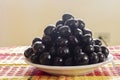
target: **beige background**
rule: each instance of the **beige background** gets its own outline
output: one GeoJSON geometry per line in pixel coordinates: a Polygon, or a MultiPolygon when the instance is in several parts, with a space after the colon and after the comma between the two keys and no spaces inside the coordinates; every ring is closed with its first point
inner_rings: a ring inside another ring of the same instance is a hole
{"type": "Polygon", "coordinates": [[[7,46],[26,45],[30,45],[33,38],[37,36],[38,36],[42,37],[44,28],[49,24],[55,24],[57,20],[61,18],[61,16],[65,13],[71,13],[77,18],[81,18],[85,21],[86,25],[86,27],[91,29],[92,30],[94,34],[103,33],[108,34],[109,37],[108,41],[107,41],[109,45],[120,45],[120,4],[120,0],[49,0],[51,1],[47,0],[0,0],[0,46],[7,46]]]}

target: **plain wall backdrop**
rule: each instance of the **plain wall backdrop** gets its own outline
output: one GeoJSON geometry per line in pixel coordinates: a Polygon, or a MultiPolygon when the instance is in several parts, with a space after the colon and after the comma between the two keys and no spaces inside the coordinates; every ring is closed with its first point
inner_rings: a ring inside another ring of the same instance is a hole
{"type": "Polygon", "coordinates": [[[34,37],[38,37],[36,36],[42,37],[44,28],[48,25],[51,24],[55,24],[57,20],[61,19],[61,16],[65,13],[70,13],[77,18],[82,18],[84,21],[86,25],[86,28],[90,28],[92,30],[93,34],[98,33],[108,33],[110,37],[110,39],[108,42],[109,45],[120,45],[120,34],[119,36],[120,30],[120,0],[49,0],[51,1],[47,0],[0,0],[0,46],[14,46],[27,45],[31,45],[31,42],[34,37]]]}

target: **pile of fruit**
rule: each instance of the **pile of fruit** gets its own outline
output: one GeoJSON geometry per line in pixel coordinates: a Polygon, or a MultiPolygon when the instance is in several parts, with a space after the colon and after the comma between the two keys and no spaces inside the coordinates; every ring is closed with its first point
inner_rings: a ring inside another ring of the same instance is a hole
{"type": "Polygon", "coordinates": [[[86,65],[93,64],[102,62],[106,60],[109,54],[109,50],[104,46],[103,46],[101,41],[98,39],[93,39],[92,36],[92,32],[88,29],[85,28],[85,24],[82,20],[78,19],[78,20],[74,18],[71,14],[65,14],[62,16],[62,20],[57,21],[55,27],[54,25],[50,25],[45,28],[44,30],[44,34],[42,38],[37,37],[33,39],[32,44],[31,46],[24,51],[24,55],[27,59],[33,63],[38,64],[44,65],[59,66],[69,66],[86,65]]]}

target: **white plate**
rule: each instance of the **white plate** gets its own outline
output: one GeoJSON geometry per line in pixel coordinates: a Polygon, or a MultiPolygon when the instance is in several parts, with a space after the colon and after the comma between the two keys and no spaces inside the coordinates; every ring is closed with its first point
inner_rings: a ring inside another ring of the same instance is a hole
{"type": "Polygon", "coordinates": [[[108,57],[104,62],[88,65],[76,66],[49,66],[37,64],[32,63],[27,59],[25,59],[25,62],[38,68],[42,71],[52,74],[57,75],[82,75],[90,72],[97,68],[110,62],[113,60],[113,57],[110,53],[108,57]]]}

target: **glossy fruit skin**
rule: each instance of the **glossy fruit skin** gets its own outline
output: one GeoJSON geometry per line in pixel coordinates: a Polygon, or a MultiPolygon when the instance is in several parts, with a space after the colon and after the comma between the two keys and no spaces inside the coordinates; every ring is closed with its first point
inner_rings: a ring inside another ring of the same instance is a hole
{"type": "Polygon", "coordinates": [[[78,40],[75,36],[71,35],[68,37],[69,45],[69,46],[73,46],[73,47],[78,45],[79,41],[78,40]]]}
{"type": "Polygon", "coordinates": [[[59,29],[61,26],[60,27],[56,27],[52,32],[50,36],[51,36],[51,37],[54,42],[59,35],[60,37],[59,29]]]}
{"type": "Polygon", "coordinates": [[[70,54],[69,48],[65,46],[63,47],[59,47],[57,50],[57,51],[56,55],[62,58],[65,58],[69,56],[70,54]]]}
{"type": "Polygon", "coordinates": [[[56,32],[58,32],[59,34],[59,29],[65,25],[60,24],[56,26],[56,32]]]}
{"type": "Polygon", "coordinates": [[[88,54],[94,52],[94,46],[92,45],[86,45],[83,49],[84,52],[88,54]]]}
{"type": "Polygon", "coordinates": [[[76,46],[74,50],[74,56],[77,55],[81,55],[82,51],[81,47],[80,46],[76,46]]]}
{"type": "Polygon", "coordinates": [[[90,35],[87,34],[83,36],[82,39],[83,43],[89,45],[90,43],[91,45],[93,40],[92,37],[90,35]]]}
{"type": "Polygon", "coordinates": [[[83,29],[83,33],[84,35],[88,34],[88,35],[92,36],[92,31],[88,29],[83,29]]]}
{"type": "Polygon", "coordinates": [[[55,47],[51,47],[49,50],[49,52],[51,56],[55,56],[56,52],[56,48],[55,47]]]}
{"type": "Polygon", "coordinates": [[[97,45],[94,45],[94,52],[97,52],[95,53],[99,52],[103,51],[101,50],[101,46],[97,45]]]}
{"type": "Polygon", "coordinates": [[[107,58],[109,54],[109,52],[108,48],[104,47],[106,46],[101,46],[102,52],[105,56],[107,58]]]}
{"type": "Polygon", "coordinates": [[[82,30],[78,28],[74,29],[73,35],[74,34],[79,40],[83,34],[82,30]]]}
{"type": "Polygon", "coordinates": [[[98,52],[97,54],[99,58],[99,62],[104,62],[106,58],[105,59],[105,55],[101,52],[98,52]]]}
{"type": "Polygon", "coordinates": [[[38,58],[39,60],[39,55],[35,54],[33,54],[30,56],[30,60],[32,63],[39,64],[38,58]]]}
{"type": "Polygon", "coordinates": [[[27,48],[24,52],[24,56],[27,58],[28,58],[34,53],[32,47],[27,48]]]}
{"type": "Polygon", "coordinates": [[[36,42],[38,41],[42,43],[42,41],[39,37],[35,37],[32,42],[32,45],[36,42]]]}
{"type": "Polygon", "coordinates": [[[40,64],[46,65],[50,65],[51,63],[52,58],[49,52],[44,52],[40,55],[39,60],[40,64]]]}
{"type": "Polygon", "coordinates": [[[63,22],[65,22],[70,19],[74,19],[74,17],[70,14],[64,14],[62,17],[63,22]]]}
{"type": "Polygon", "coordinates": [[[71,29],[67,26],[63,26],[59,28],[59,32],[62,37],[68,37],[71,33],[71,29]]]}
{"type": "MultiPolygon", "coordinates": [[[[71,20],[66,21],[64,25],[66,25],[70,27],[70,29],[73,30],[77,28],[77,21],[73,19],[69,19],[71,20]]],[[[73,32],[74,31],[72,31],[72,32],[73,32]]]]}
{"type": "Polygon", "coordinates": [[[61,20],[60,20],[56,22],[56,27],[59,25],[63,26],[64,24],[65,23],[61,20]]]}
{"type": "Polygon", "coordinates": [[[36,52],[43,52],[45,49],[45,45],[38,42],[35,42],[33,46],[33,51],[36,52]]]}
{"type": "Polygon", "coordinates": [[[67,46],[68,44],[68,40],[60,37],[58,37],[56,41],[56,46],[59,46],[57,47],[62,46],[67,46]]]}
{"type": "Polygon", "coordinates": [[[73,61],[73,57],[69,57],[65,59],[64,65],[67,66],[73,66],[74,65],[73,61]]]}
{"type": "Polygon", "coordinates": [[[89,59],[87,55],[83,52],[82,52],[80,53],[78,54],[80,55],[75,55],[74,58],[75,65],[87,65],[89,61],[89,59]]]}
{"type": "Polygon", "coordinates": [[[59,57],[55,57],[53,60],[53,64],[51,65],[56,66],[63,66],[64,62],[63,64],[63,59],[59,57]]]}
{"type": "Polygon", "coordinates": [[[93,53],[88,54],[89,58],[89,64],[94,64],[99,62],[99,58],[97,54],[98,53],[93,52],[93,53]]]}
{"type": "Polygon", "coordinates": [[[47,47],[48,46],[52,44],[52,38],[50,36],[46,35],[45,36],[44,35],[42,39],[43,45],[44,43],[47,47]]]}
{"type": "Polygon", "coordinates": [[[97,45],[101,46],[102,44],[102,43],[100,39],[94,39],[95,45],[97,45]]]}
{"type": "Polygon", "coordinates": [[[44,30],[44,34],[47,35],[51,35],[52,31],[56,28],[53,26],[47,26],[44,30]]]}
{"type": "Polygon", "coordinates": [[[77,20],[78,26],[79,29],[83,30],[85,27],[85,23],[81,20],[77,20]]]}

